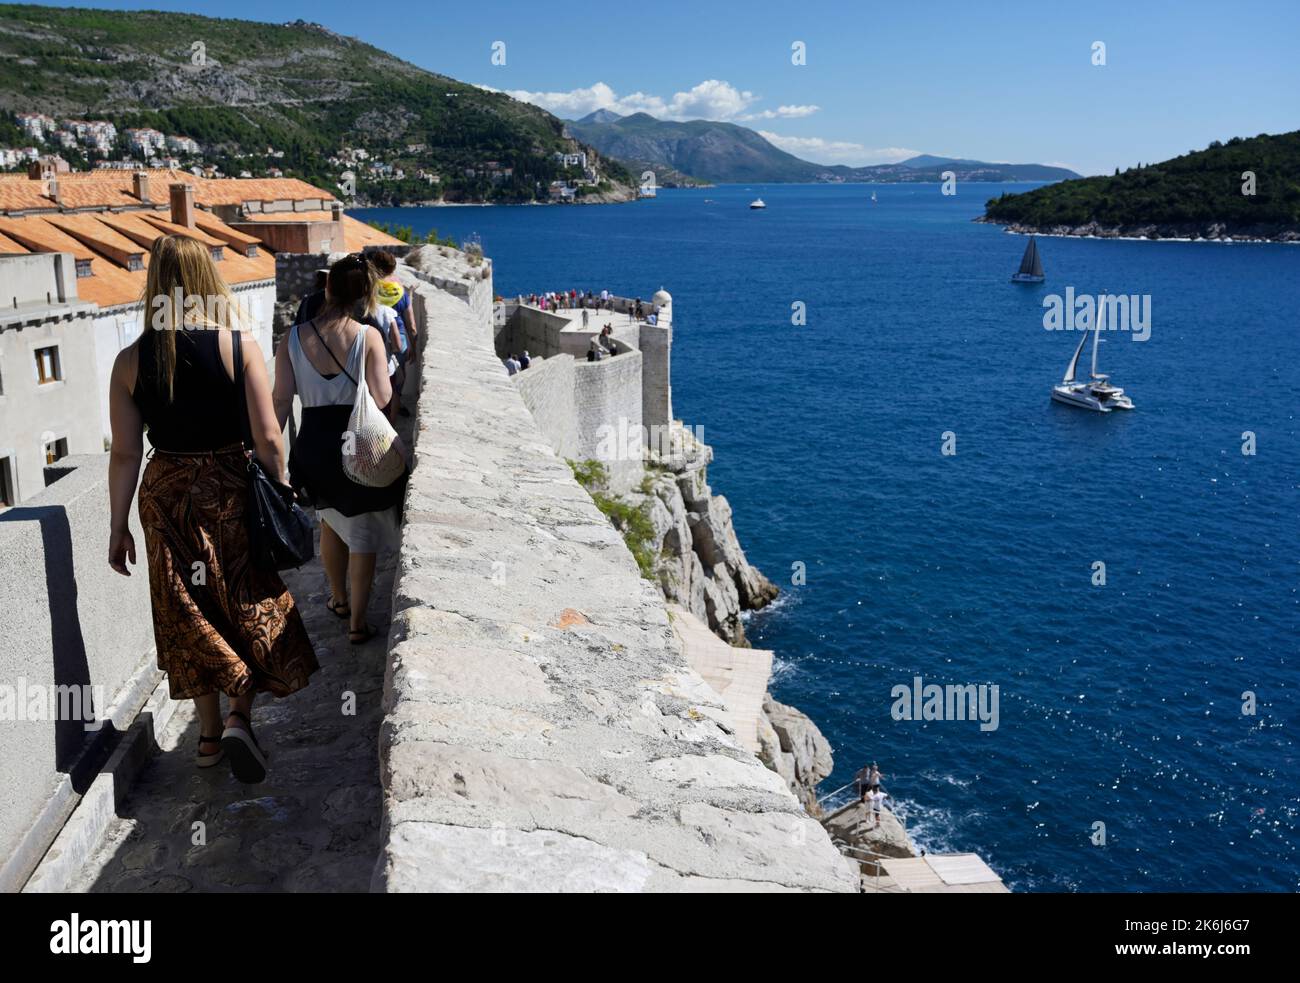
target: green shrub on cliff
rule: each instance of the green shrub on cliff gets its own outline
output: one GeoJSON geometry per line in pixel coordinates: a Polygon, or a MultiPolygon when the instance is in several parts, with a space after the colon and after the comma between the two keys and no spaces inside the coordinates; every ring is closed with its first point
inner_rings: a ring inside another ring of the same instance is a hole
{"type": "Polygon", "coordinates": [[[600,461],[590,459],[582,462],[567,460],[576,480],[586,489],[599,509],[622,535],[637,564],[643,579],[655,579],[657,558],[654,546],[655,535],[647,503],[634,505],[608,493],[608,471],[600,461]]]}
{"type": "Polygon", "coordinates": [[[645,503],[635,506],[616,497],[597,492],[591,495],[597,506],[621,533],[638,566],[642,577],[646,579],[654,579],[657,558],[653,547],[654,529],[645,503]]]}
{"type": "Polygon", "coordinates": [[[588,460],[581,462],[567,460],[576,480],[589,492],[605,488],[608,481],[608,472],[604,465],[596,460],[588,460]]]}

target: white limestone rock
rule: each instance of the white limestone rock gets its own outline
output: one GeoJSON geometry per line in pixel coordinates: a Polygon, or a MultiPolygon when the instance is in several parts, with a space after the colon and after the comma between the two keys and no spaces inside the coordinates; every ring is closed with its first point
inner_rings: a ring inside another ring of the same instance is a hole
{"type": "MultiPolygon", "coordinates": [[[[762,759],[772,769],[786,777],[784,756],[789,755],[789,763],[793,765],[793,780],[787,779],[792,790],[806,806],[816,803],[816,785],[832,772],[834,765],[831,747],[813,721],[796,708],[779,703],[768,694],[763,705],[764,716],[776,735],[779,745],[779,755],[775,748],[762,748],[769,756],[762,759]]],[[[760,722],[760,743],[765,732],[760,722]]]]}

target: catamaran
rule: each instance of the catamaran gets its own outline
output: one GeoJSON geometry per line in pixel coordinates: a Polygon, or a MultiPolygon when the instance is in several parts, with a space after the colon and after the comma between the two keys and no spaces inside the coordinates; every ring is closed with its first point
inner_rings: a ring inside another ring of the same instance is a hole
{"type": "Polygon", "coordinates": [[[1045,277],[1035,238],[1031,236],[1023,257],[1018,271],[1011,278],[1012,282],[1023,283],[1044,283],[1045,277]]]}
{"type": "Polygon", "coordinates": [[[1099,336],[1105,316],[1099,310],[1093,333],[1092,359],[1090,381],[1082,382],[1076,380],[1076,369],[1084,345],[1088,336],[1086,332],[1081,333],[1080,341],[1060,383],[1052,388],[1052,399],[1066,404],[1103,413],[1118,409],[1132,410],[1134,405],[1123,389],[1110,385],[1108,375],[1097,373],[1097,360],[1099,336]]]}
{"type": "Polygon", "coordinates": [[[762,209],[766,208],[766,204],[760,197],[750,203],[749,208],[752,210],[762,209]]]}

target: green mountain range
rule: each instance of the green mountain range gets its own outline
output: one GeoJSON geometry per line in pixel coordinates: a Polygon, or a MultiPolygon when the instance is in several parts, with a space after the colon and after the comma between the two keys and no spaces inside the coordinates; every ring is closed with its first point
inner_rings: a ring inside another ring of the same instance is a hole
{"type": "MultiPolygon", "coordinates": [[[[147,127],[194,139],[204,146],[203,159],[232,176],[243,170],[262,177],[270,166],[327,188],[337,188],[343,168],[328,161],[345,147],[365,148],[371,160],[351,169],[357,174],[357,199],[370,203],[407,202],[442,198],[449,201],[525,201],[546,197],[551,180],[582,175],[553,156],[585,149],[604,181],[579,192],[609,199],[629,196],[633,177],[619,164],[563,135],[563,123],[542,109],[413,66],[375,47],[303,21],[280,25],[152,11],[128,12],[0,4],[0,145],[21,146],[33,143],[13,124],[13,112],[40,112],[55,118],[106,119],[118,127],[147,127]],[[376,159],[406,173],[403,178],[374,175],[366,165],[376,159]],[[439,176],[436,184],[415,175],[419,170],[439,176]]],[[[90,163],[79,151],[60,151],[78,165],[90,163]]]]}
{"type": "Polygon", "coordinates": [[[1112,175],[1071,180],[1021,194],[1005,195],[987,202],[984,221],[1008,225],[1014,231],[1064,234],[1166,238],[1232,238],[1300,241],[1300,130],[1282,134],[1236,138],[1156,164],[1140,166],[1112,175]]]}
{"type": "Polygon", "coordinates": [[[780,149],[751,129],[732,123],[697,120],[682,122],[659,120],[643,112],[621,117],[607,110],[600,110],[568,124],[565,131],[608,155],[624,160],[635,171],[654,170],[661,184],[674,183],[664,173],[715,183],[842,182],[939,182],[949,170],[961,181],[1054,181],[1078,177],[1074,171],[1040,164],[1005,164],[921,155],[900,163],[855,167],[808,162],[780,149]]]}

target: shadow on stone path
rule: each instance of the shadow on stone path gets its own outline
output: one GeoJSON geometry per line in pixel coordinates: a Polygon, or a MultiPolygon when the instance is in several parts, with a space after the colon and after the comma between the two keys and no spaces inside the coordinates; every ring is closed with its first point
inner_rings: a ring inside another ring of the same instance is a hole
{"type": "Polygon", "coordinates": [[[247,787],[234,779],[227,764],[200,770],[192,762],[199,732],[192,701],[180,705],[160,739],[161,751],[137,780],[75,889],[94,892],[275,891],[367,891],[379,847],[380,793],[376,746],[380,722],[388,617],[396,552],[380,558],[368,619],[381,633],[364,646],[348,645],[346,623],[324,609],[329,590],[318,560],[283,577],[300,607],[321,666],[306,688],[280,701],[264,696],[254,705],[253,720],[258,739],[270,753],[270,772],[262,784],[247,787]],[[346,692],[355,693],[355,715],[344,715],[346,692]]]}
{"type": "MultiPolygon", "coordinates": [[[[348,644],[347,623],[327,611],[328,586],[319,558],[319,528],[315,561],[283,575],[304,619],[321,667],[304,689],[280,701],[264,695],[254,705],[253,722],[259,741],[269,752],[269,774],[262,784],[247,787],[234,779],[227,764],[199,770],[192,762],[200,730],[191,700],[181,703],[159,739],[161,750],[140,775],[72,891],[137,893],[202,891],[333,892],[367,891],[380,846],[381,794],[377,753],[396,551],[380,555],[367,619],[379,632],[362,647],[348,644]],[[347,693],[355,694],[353,715],[344,713],[347,693]]],[[[398,428],[409,445],[413,418],[403,418],[398,428]]]]}

